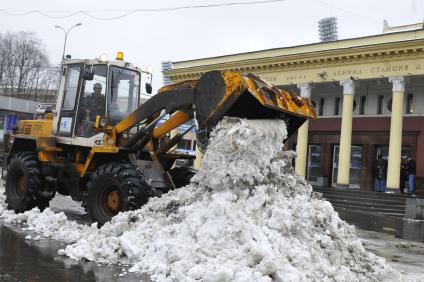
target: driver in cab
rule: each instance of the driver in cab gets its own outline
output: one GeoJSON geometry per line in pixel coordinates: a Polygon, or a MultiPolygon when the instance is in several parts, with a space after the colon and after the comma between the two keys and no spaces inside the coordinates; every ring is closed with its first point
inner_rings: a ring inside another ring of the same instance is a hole
{"type": "Polygon", "coordinates": [[[93,92],[82,100],[81,106],[79,112],[79,119],[80,121],[77,127],[77,136],[88,137],[92,136],[94,133],[94,124],[97,115],[104,116],[105,114],[105,107],[106,102],[105,95],[102,95],[102,83],[95,83],[93,86],[93,92]]]}
{"type": "Polygon", "coordinates": [[[106,102],[105,97],[101,92],[102,92],[102,85],[99,83],[95,83],[93,87],[93,92],[88,97],[84,98],[84,102],[83,104],[86,111],[87,116],[89,116],[91,121],[95,121],[97,115],[102,115],[102,117],[105,113],[105,106],[106,102]]]}

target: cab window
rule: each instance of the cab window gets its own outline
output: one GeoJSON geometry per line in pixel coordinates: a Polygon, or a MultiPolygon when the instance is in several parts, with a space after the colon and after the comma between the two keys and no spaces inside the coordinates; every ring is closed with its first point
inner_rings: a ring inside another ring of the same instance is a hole
{"type": "Polygon", "coordinates": [[[108,96],[108,119],[111,126],[116,124],[132,112],[137,108],[139,102],[140,84],[140,73],[136,71],[123,68],[115,66],[110,67],[110,92],[108,96]]]}
{"type": "Polygon", "coordinates": [[[77,121],[75,129],[75,135],[79,137],[91,137],[98,133],[94,128],[96,116],[105,116],[106,110],[106,103],[107,69],[106,65],[95,65],[93,68],[94,75],[93,80],[86,80],[84,83],[79,102],[77,117],[77,121]]]}
{"type": "Polygon", "coordinates": [[[75,105],[75,102],[78,90],[78,86],[81,69],[80,67],[71,67],[67,69],[67,74],[65,83],[64,96],[62,105],[62,109],[67,110],[73,110],[75,105]]]}

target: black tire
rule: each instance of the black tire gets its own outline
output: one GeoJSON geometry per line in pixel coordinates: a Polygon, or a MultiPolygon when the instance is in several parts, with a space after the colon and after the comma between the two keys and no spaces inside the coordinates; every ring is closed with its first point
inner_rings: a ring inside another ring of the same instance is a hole
{"type": "Polygon", "coordinates": [[[198,171],[191,167],[182,166],[184,167],[176,167],[169,170],[169,173],[177,189],[185,186],[189,184],[191,179],[197,172],[198,171]]]}
{"type": "Polygon", "coordinates": [[[16,154],[11,161],[7,173],[5,193],[6,195],[7,208],[12,209],[16,212],[20,213],[31,209],[37,207],[42,210],[49,206],[49,202],[50,198],[45,198],[40,195],[40,191],[43,191],[44,182],[44,178],[41,172],[41,167],[37,157],[34,153],[28,152],[22,152],[16,154]]]}
{"type": "Polygon", "coordinates": [[[87,195],[86,209],[90,217],[95,221],[102,225],[108,221],[119,212],[138,209],[142,206],[147,203],[149,198],[152,194],[152,189],[147,183],[147,177],[134,165],[126,163],[108,163],[99,167],[93,174],[87,185],[88,190],[87,195]]]}

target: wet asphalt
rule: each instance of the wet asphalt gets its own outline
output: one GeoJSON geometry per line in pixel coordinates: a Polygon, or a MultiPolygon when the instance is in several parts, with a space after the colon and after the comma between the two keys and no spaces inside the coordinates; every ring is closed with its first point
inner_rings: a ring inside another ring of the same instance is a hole
{"type": "MultiPolygon", "coordinates": [[[[74,281],[129,282],[142,281],[151,282],[148,275],[138,275],[128,272],[128,266],[124,265],[99,265],[93,262],[85,261],[77,261],[58,255],[57,251],[66,245],[54,240],[48,239],[33,240],[24,238],[28,235],[35,237],[35,233],[28,231],[22,231],[23,225],[4,224],[0,220],[0,282],[18,281],[29,282],[35,281],[50,282],[74,281]]],[[[56,196],[51,203],[51,209],[57,212],[63,212],[67,215],[68,219],[75,220],[81,224],[91,224],[90,220],[78,203],[74,202],[68,197],[56,196]]]]}
{"type": "Polygon", "coordinates": [[[122,271],[122,267],[117,265],[109,266],[100,266],[91,262],[79,262],[66,258],[57,255],[57,250],[63,247],[58,243],[52,240],[43,239],[38,241],[26,240],[24,233],[19,230],[19,226],[6,226],[4,225],[0,227],[0,281],[86,281],[150,281],[148,280],[143,280],[143,277],[132,274],[122,276],[118,276],[122,271]]]}

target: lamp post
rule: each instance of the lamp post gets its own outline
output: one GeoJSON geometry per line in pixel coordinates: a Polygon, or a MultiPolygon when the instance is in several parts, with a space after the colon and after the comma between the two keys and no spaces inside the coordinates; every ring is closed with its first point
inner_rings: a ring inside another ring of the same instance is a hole
{"type": "Polygon", "coordinates": [[[69,35],[70,30],[78,26],[81,26],[82,24],[83,23],[78,23],[66,30],[62,27],[58,25],[55,25],[55,28],[61,29],[64,32],[65,36],[64,44],[63,48],[62,61],[63,62],[65,58],[65,51],[67,39],[68,33],[69,35]]]}

